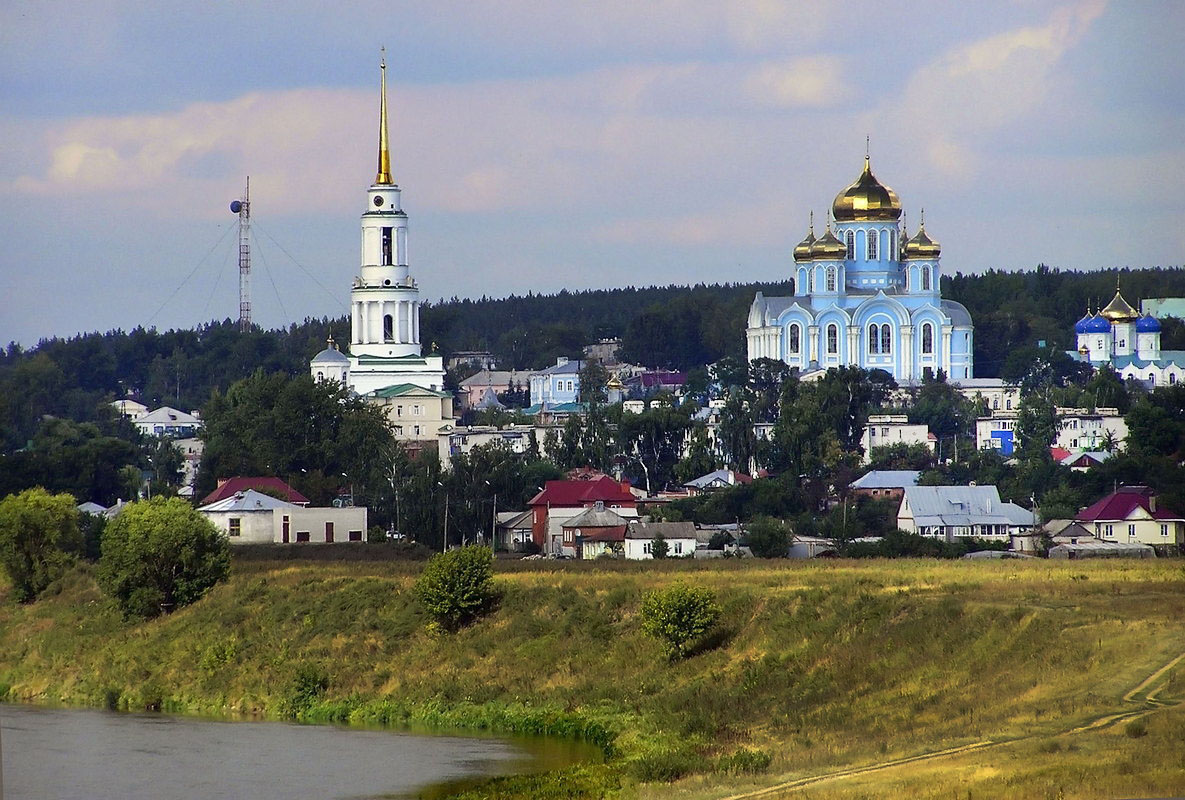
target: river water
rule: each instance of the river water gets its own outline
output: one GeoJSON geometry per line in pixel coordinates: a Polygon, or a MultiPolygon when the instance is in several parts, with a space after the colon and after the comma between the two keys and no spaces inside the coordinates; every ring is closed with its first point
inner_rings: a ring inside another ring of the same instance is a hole
{"type": "Polygon", "coordinates": [[[391,731],[265,722],[225,721],[159,714],[137,714],[0,704],[0,743],[4,800],[192,800],[359,800],[382,797],[414,797],[418,789],[443,782],[556,767],[588,755],[589,748],[567,743],[417,734],[391,731]]]}

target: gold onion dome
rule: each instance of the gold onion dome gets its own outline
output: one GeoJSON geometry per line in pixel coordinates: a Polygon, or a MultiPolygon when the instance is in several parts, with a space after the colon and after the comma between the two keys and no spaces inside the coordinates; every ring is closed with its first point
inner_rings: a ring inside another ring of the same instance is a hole
{"type": "Polygon", "coordinates": [[[836,221],[886,221],[899,219],[901,213],[901,205],[898,197],[892,189],[880,183],[872,173],[870,167],[870,158],[866,155],[864,168],[857,180],[846,189],[837,195],[833,204],[833,216],[836,221]]]}
{"type": "Polygon", "coordinates": [[[811,244],[810,249],[811,256],[815,259],[834,260],[845,258],[847,250],[845,245],[832,233],[829,222],[825,233],[811,244]]]}
{"type": "Polygon", "coordinates": [[[932,239],[926,234],[924,226],[924,213],[918,231],[913,237],[908,239],[904,248],[904,254],[907,259],[929,259],[938,258],[941,251],[940,244],[932,239]]]}
{"type": "Polygon", "coordinates": [[[793,255],[795,261],[811,261],[812,245],[816,242],[816,238],[813,232],[813,211],[811,214],[811,220],[807,236],[794,248],[793,255]]]}
{"type": "Polygon", "coordinates": [[[1113,323],[1118,322],[1131,322],[1137,320],[1140,315],[1121,295],[1117,287],[1115,296],[1108,305],[1099,312],[1101,316],[1113,323]]]}

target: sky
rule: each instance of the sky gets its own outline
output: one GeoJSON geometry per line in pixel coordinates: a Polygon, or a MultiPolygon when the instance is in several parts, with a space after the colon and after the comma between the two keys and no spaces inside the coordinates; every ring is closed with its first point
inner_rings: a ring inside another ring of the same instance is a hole
{"type": "Polygon", "coordinates": [[[238,316],[237,218],[227,207],[251,177],[253,320],[267,328],[344,313],[359,260],[359,221],[376,168],[380,46],[387,57],[393,169],[409,217],[411,269],[426,300],[628,286],[786,280],[812,210],[820,233],[831,202],[861,171],[867,141],[875,175],[899,194],[912,232],[924,208],[927,233],[941,242],[945,273],[1051,266],[1076,270],[1185,264],[1185,48],[1185,2],[1008,2],[872,4],[834,0],[606,0],[582,4],[528,0],[328,3],[4,0],[0,16],[0,343],[152,325],[161,330],[238,316]]]}

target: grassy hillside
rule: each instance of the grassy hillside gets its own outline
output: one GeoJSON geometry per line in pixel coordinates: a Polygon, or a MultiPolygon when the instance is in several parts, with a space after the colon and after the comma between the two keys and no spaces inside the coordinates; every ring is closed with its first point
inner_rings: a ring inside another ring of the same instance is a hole
{"type": "Polygon", "coordinates": [[[500,565],[503,599],[495,615],[454,636],[431,634],[410,589],[420,565],[399,563],[302,564],[237,561],[232,578],[200,603],[160,621],[125,624],[82,566],[36,605],[15,607],[0,587],[0,690],[7,686],[10,699],[271,716],[287,713],[311,720],[391,721],[586,735],[613,755],[605,764],[477,790],[477,794],[540,796],[574,787],[594,796],[618,789],[623,797],[721,797],[786,783],[785,789],[753,796],[865,797],[909,793],[916,797],[1099,797],[1184,793],[1185,661],[1178,661],[1141,687],[1141,683],[1185,651],[1185,571],[1179,562],[898,562],[500,565]],[[691,659],[670,665],[656,642],[641,634],[637,615],[643,591],[679,579],[715,589],[724,611],[719,634],[691,659]],[[745,750],[767,752],[773,761],[760,775],[744,774],[745,750]],[[913,758],[962,745],[970,749],[936,758],[913,758]]]}

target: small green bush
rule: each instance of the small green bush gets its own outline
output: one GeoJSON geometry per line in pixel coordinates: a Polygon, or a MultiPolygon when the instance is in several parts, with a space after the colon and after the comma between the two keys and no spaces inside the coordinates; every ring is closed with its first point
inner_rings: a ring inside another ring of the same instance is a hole
{"type": "Polygon", "coordinates": [[[1132,720],[1125,727],[1125,734],[1130,738],[1140,738],[1147,735],[1147,729],[1145,723],[1141,720],[1132,720]]]}
{"type": "Polygon", "coordinates": [[[497,593],[492,576],[493,553],[488,547],[468,546],[432,556],[417,582],[415,589],[417,597],[440,628],[453,632],[469,624],[490,610],[497,598],[497,593]]]}
{"type": "Polygon", "coordinates": [[[702,766],[702,760],[693,753],[682,750],[663,750],[655,752],[647,753],[630,762],[630,773],[639,780],[646,782],[672,782],[694,771],[702,766]]]}
{"type": "Polygon", "coordinates": [[[683,658],[688,652],[689,646],[702,637],[714,626],[720,615],[720,608],[712,591],[701,587],[692,587],[679,583],[666,588],[649,592],[644,597],[641,610],[642,626],[646,633],[662,640],[665,644],[668,656],[673,660],[683,658]]]}
{"type": "Polygon", "coordinates": [[[298,718],[324,695],[330,684],[329,676],[317,665],[303,662],[298,667],[280,704],[282,715],[292,718],[298,718]]]}
{"type": "Polygon", "coordinates": [[[733,753],[719,758],[716,767],[717,772],[732,774],[755,774],[765,772],[769,767],[773,757],[765,750],[752,750],[745,748],[741,748],[733,753]]]}

